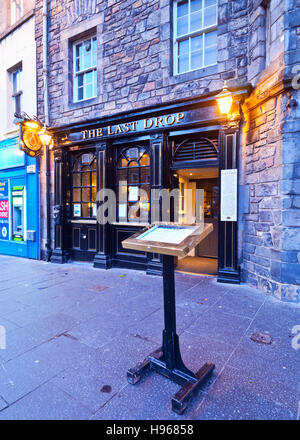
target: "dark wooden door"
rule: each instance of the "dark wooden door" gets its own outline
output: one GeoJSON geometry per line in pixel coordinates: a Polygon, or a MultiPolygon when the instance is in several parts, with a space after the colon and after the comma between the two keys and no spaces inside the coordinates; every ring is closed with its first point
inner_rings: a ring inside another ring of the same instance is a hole
{"type": "Polygon", "coordinates": [[[93,261],[97,250],[97,222],[96,217],[97,211],[96,207],[97,175],[96,156],[94,150],[84,150],[71,153],[70,168],[71,166],[70,175],[71,176],[70,183],[71,209],[69,221],[69,226],[71,247],[70,251],[72,259],[84,261],[93,261]]]}
{"type": "Polygon", "coordinates": [[[72,243],[71,256],[73,260],[84,261],[93,261],[96,253],[96,243],[97,231],[96,224],[76,223],[71,222],[71,231],[72,243]]]}

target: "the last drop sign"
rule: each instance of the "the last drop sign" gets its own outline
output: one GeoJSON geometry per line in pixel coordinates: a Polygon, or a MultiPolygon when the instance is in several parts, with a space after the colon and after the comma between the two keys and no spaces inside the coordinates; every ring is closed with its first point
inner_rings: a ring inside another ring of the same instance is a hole
{"type": "Polygon", "coordinates": [[[8,240],[9,238],[9,204],[8,185],[8,181],[6,180],[0,180],[0,240],[8,240]]]}

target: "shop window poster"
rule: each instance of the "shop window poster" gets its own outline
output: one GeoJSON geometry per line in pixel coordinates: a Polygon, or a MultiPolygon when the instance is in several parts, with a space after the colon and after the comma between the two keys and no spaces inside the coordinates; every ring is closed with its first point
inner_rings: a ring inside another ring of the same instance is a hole
{"type": "Polygon", "coordinates": [[[8,240],[9,238],[9,208],[8,187],[8,181],[6,180],[0,180],[0,240],[8,240]]]}

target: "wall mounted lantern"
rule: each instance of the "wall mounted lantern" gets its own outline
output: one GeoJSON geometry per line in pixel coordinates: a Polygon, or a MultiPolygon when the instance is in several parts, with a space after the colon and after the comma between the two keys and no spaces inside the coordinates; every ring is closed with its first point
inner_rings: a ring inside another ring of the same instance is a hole
{"type": "Polygon", "coordinates": [[[42,129],[39,131],[38,135],[40,139],[43,146],[45,147],[49,147],[51,143],[52,139],[52,137],[49,131],[47,129],[45,124],[42,129]]]}
{"type": "Polygon", "coordinates": [[[224,84],[222,91],[216,96],[216,98],[219,108],[221,114],[227,117],[230,117],[231,113],[231,109],[233,102],[232,94],[231,93],[228,89],[227,85],[227,81],[225,81],[224,84]]]}

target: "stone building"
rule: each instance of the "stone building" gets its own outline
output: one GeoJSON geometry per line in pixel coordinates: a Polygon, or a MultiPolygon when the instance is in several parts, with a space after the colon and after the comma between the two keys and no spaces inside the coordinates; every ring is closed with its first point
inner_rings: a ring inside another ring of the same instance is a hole
{"type": "MultiPolygon", "coordinates": [[[[121,241],[149,222],[150,208],[150,189],[180,187],[183,219],[187,210],[194,211],[193,203],[187,206],[184,189],[205,189],[205,221],[214,224],[214,234],[184,261],[178,261],[178,269],[217,274],[219,281],[236,283],[244,281],[282,300],[297,301],[300,297],[300,166],[299,139],[300,35],[300,0],[177,0],[105,0],[53,0],[48,7],[47,61],[49,124],[54,137],[54,147],[51,152],[52,166],[52,261],[62,263],[71,258],[92,261],[95,267],[108,268],[115,266],[139,268],[151,273],[160,273],[159,255],[130,253],[122,249],[121,241]],[[104,186],[119,191],[115,224],[98,225],[96,215],[100,203],[95,194],[104,186]],[[230,115],[220,114],[216,100],[226,81],[233,101],[230,115]],[[226,196],[233,187],[237,175],[237,189],[231,201],[226,196]],[[144,188],[149,197],[139,198],[136,188],[144,188]],[[138,215],[131,210],[131,203],[140,202],[138,215]],[[119,198],[123,190],[126,195],[124,201],[119,198]],[[230,205],[233,211],[225,218],[230,205]],[[237,213],[233,212],[237,196],[237,213]]],[[[36,0],[37,81],[38,117],[43,120],[45,111],[43,71],[43,0],[36,0]]]]}

